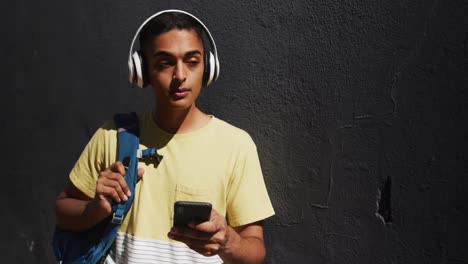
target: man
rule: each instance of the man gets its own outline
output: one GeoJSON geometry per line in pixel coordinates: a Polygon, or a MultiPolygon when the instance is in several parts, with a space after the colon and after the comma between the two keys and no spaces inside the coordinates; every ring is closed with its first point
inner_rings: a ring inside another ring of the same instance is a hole
{"type": "Polygon", "coordinates": [[[135,195],[132,208],[125,217],[107,261],[121,263],[131,262],[176,263],[263,263],[265,255],[262,220],[274,214],[264,183],[255,145],[247,133],[213,116],[203,113],[195,104],[201,89],[206,68],[205,61],[205,52],[202,33],[208,31],[196,18],[186,12],[173,10],[155,16],[144,26],[139,35],[143,60],[143,78],[154,90],[156,107],[153,112],[140,114],[140,148],[156,148],[164,157],[161,163],[151,162],[139,162],[138,183],[134,193],[130,193],[124,179],[125,169],[121,163],[116,161],[117,136],[114,125],[108,122],[97,131],[86,147],[70,174],[70,184],[59,195],[56,202],[56,213],[57,225],[66,230],[84,231],[111,215],[111,201],[127,200],[129,196],[135,195]],[[186,227],[172,227],[173,203],[181,200],[210,202],[213,206],[210,219],[202,223],[191,223],[186,227]]]}

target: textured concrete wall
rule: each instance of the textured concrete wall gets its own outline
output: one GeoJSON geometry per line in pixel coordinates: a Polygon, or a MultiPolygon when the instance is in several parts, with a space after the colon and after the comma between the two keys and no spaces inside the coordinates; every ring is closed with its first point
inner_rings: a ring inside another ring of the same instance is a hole
{"type": "Polygon", "coordinates": [[[199,104],[202,109],[249,131],[257,144],[267,184],[277,215],[266,222],[265,232],[269,263],[468,263],[467,240],[468,234],[467,191],[468,185],[466,123],[468,92],[468,5],[464,0],[442,1],[199,1],[18,1],[4,4],[2,15],[1,67],[2,77],[1,101],[3,189],[0,193],[3,205],[1,246],[2,258],[14,263],[50,263],[54,260],[49,246],[54,223],[53,201],[65,182],[69,171],[94,130],[115,112],[150,110],[153,98],[149,90],[129,89],[126,65],[129,43],[139,23],[154,12],[167,8],[181,8],[198,15],[212,31],[220,52],[221,74],[218,83],[203,92],[199,104]]]}

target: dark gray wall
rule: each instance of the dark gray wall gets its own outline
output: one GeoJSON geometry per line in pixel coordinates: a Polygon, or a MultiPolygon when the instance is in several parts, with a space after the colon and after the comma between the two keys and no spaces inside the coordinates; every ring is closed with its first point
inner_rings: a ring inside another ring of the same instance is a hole
{"type": "Polygon", "coordinates": [[[467,193],[468,183],[466,126],[468,91],[468,3],[463,0],[439,1],[166,1],[23,1],[3,3],[2,13],[1,70],[2,75],[1,122],[3,186],[0,195],[3,206],[2,217],[1,256],[5,263],[49,263],[53,261],[50,244],[54,221],[53,200],[65,183],[69,171],[94,130],[115,112],[150,110],[153,100],[150,90],[138,90],[128,85],[126,64],[129,43],[138,25],[150,14],[165,8],[180,8],[194,13],[206,23],[216,39],[220,55],[221,75],[217,83],[203,92],[199,104],[204,110],[247,130],[256,141],[267,184],[277,215],[266,222],[265,232],[269,263],[468,263],[467,239],[468,235],[467,193]]]}

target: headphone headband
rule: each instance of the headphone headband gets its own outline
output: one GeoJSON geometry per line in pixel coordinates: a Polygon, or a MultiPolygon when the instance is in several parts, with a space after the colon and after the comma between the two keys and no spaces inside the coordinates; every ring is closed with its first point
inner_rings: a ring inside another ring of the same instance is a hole
{"type": "MultiPolygon", "coordinates": [[[[147,23],[157,16],[167,13],[179,13],[184,14],[192,18],[199,23],[202,27],[207,35],[214,53],[214,64],[210,71],[215,75],[211,75],[206,84],[207,86],[211,83],[216,80],[219,75],[219,63],[216,45],[214,40],[208,28],[204,25],[202,21],[193,15],[185,11],[174,9],[167,9],[154,14],[145,20],[140,26],[136,32],[131,43],[128,57],[129,75],[129,79],[130,83],[135,83],[135,71],[141,71],[141,68],[135,65],[134,56],[134,46],[137,39],[141,31],[147,23]]],[[[137,80],[137,84],[141,89],[143,85],[142,80],[137,80]]],[[[143,73],[137,73],[137,78],[138,75],[143,73]]],[[[138,59],[142,61],[142,58],[138,59]]]]}

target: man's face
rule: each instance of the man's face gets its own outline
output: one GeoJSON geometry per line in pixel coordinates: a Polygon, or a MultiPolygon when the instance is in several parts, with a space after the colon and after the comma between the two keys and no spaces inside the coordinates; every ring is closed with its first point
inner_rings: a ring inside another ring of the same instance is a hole
{"type": "Polygon", "coordinates": [[[150,42],[145,51],[145,56],[149,80],[148,81],[154,89],[158,106],[162,106],[166,109],[186,109],[193,105],[200,92],[202,84],[204,66],[203,45],[201,40],[193,30],[183,30],[173,29],[156,37],[150,42]]]}

